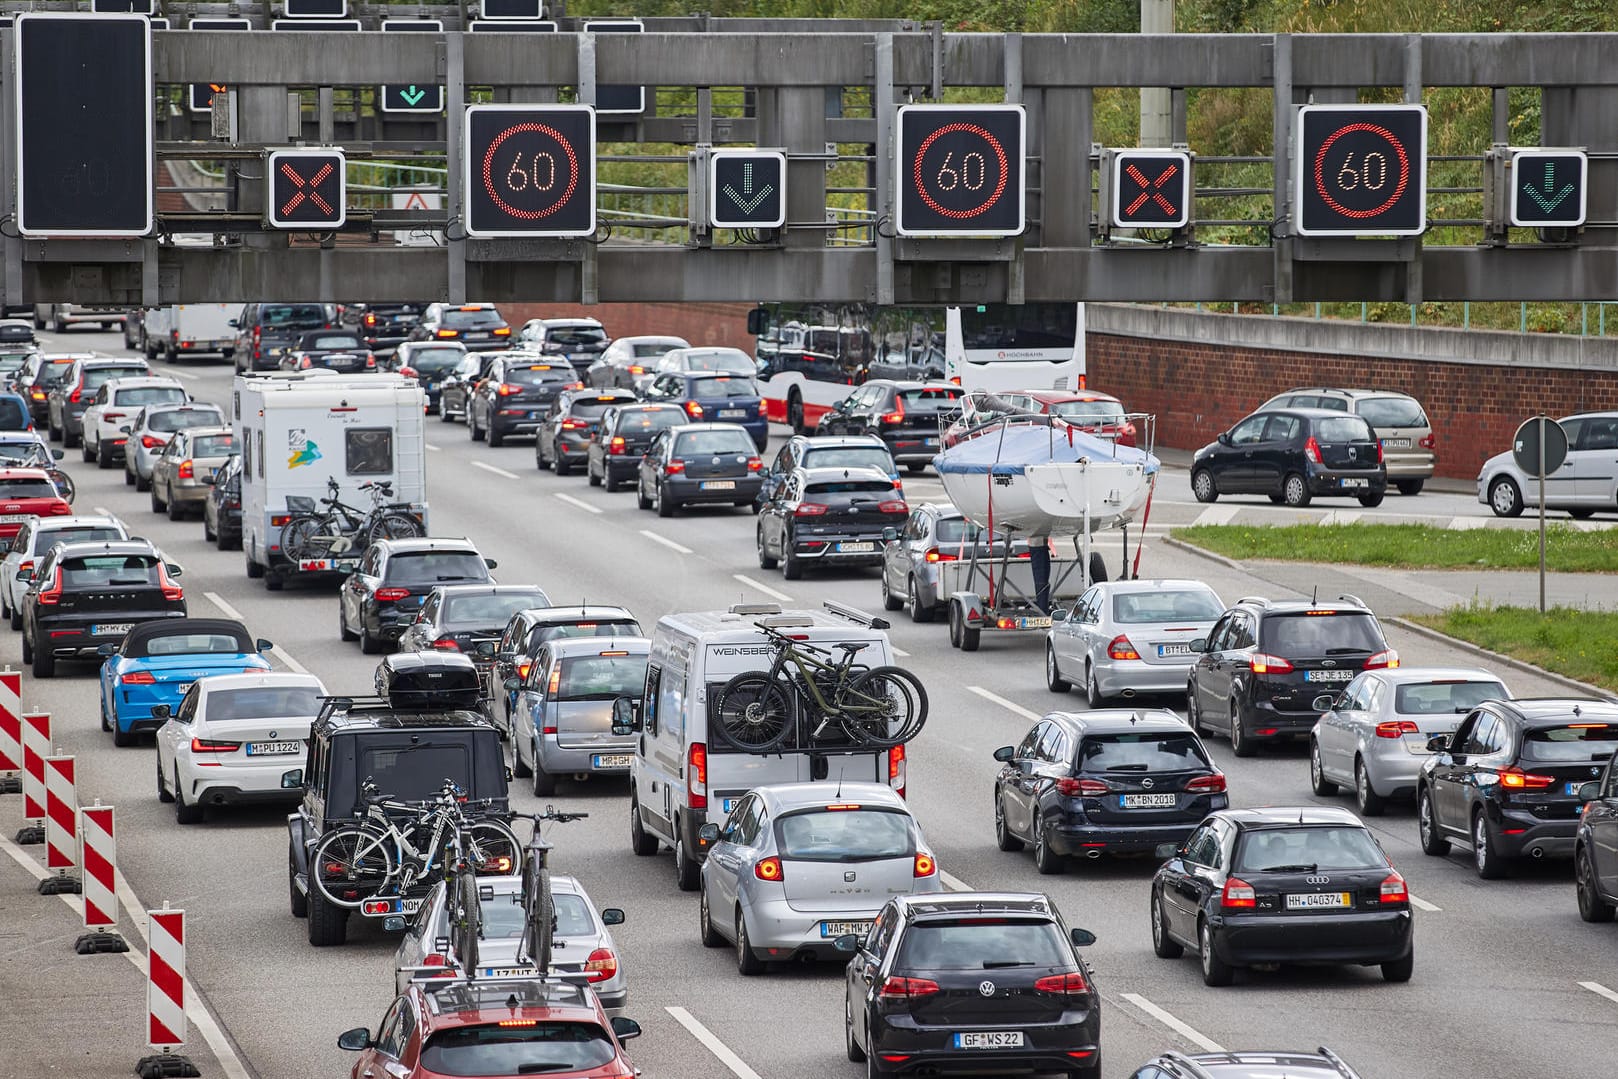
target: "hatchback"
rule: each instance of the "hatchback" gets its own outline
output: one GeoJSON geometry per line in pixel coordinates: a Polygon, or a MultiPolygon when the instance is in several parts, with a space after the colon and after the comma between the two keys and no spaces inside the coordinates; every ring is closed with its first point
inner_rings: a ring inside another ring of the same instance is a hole
{"type": "MultiPolygon", "coordinates": [[[[1545,478],[1544,495],[1546,508],[1561,510],[1578,519],[1589,518],[1597,512],[1618,509],[1618,412],[1610,411],[1567,416],[1558,421],[1567,435],[1568,447],[1564,464],[1545,478]]],[[[1510,451],[1493,456],[1482,464],[1477,480],[1477,501],[1489,506],[1497,517],[1515,517],[1539,501],[1539,479],[1518,469],[1510,451]]]]}
{"type": "Polygon", "coordinates": [[[445,381],[463,362],[467,354],[464,345],[456,342],[401,342],[393,350],[385,364],[385,369],[415,379],[422,388],[427,398],[426,410],[430,413],[439,410],[441,393],[445,381]]]}
{"type": "Polygon", "coordinates": [[[1601,778],[1582,785],[1577,794],[1584,803],[1575,839],[1575,873],[1577,902],[1582,920],[1589,922],[1612,922],[1618,903],[1618,767],[1610,759],[1601,778]]]}
{"type": "Polygon", "coordinates": [[[1199,502],[1210,503],[1227,494],[1264,494],[1272,502],[1297,507],[1307,506],[1314,497],[1351,496],[1368,508],[1382,503],[1388,481],[1381,442],[1364,418],[1326,410],[1293,408],[1257,412],[1247,417],[1194,454],[1191,473],[1192,492],[1199,502]]]}
{"type": "Polygon", "coordinates": [[[49,396],[51,391],[67,374],[79,358],[79,354],[41,354],[35,353],[13,377],[15,391],[25,397],[34,426],[46,426],[49,409],[49,396]]]}
{"type": "Polygon", "coordinates": [[[471,351],[504,350],[512,343],[512,330],[494,304],[480,303],[459,304],[431,303],[409,332],[409,339],[419,341],[458,341],[471,351]]]}
{"type": "Polygon", "coordinates": [[[589,482],[611,492],[637,472],[640,457],[646,452],[659,432],[686,423],[687,415],[677,405],[609,404],[602,412],[599,433],[588,445],[585,466],[589,482]]]}
{"type": "Polygon", "coordinates": [[[494,680],[497,691],[506,698],[504,707],[505,733],[510,736],[517,692],[503,688],[510,678],[527,679],[535,661],[547,642],[564,638],[613,636],[640,637],[641,631],[639,623],[628,609],[620,606],[579,604],[565,606],[535,607],[515,612],[507,623],[496,646],[494,680]]]}
{"type": "Polygon", "coordinates": [[[895,460],[913,472],[920,472],[939,451],[941,426],[959,412],[960,387],[949,383],[904,382],[893,380],[871,380],[830,409],[821,419],[817,430],[824,434],[867,434],[877,436],[888,446],[895,460]]]}
{"type": "Polygon", "coordinates": [[[752,378],[759,374],[758,363],[741,350],[728,347],[684,347],[665,352],[643,375],[636,378],[633,388],[644,393],[649,385],[659,376],[666,374],[707,373],[736,375],[752,378]]]}
{"type": "Polygon", "coordinates": [[[359,641],[362,653],[375,654],[388,650],[416,619],[427,596],[439,585],[459,583],[494,583],[489,571],[498,567],[495,560],[482,557],[470,540],[430,538],[377,540],[363,554],[357,569],[344,580],[339,593],[339,637],[345,641],[359,641]]]}
{"type": "Polygon", "coordinates": [[[1425,410],[1415,398],[1396,391],[1315,387],[1289,390],[1266,401],[1259,411],[1281,408],[1318,408],[1359,415],[1371,425],[1382,446],[1388,481],[1407,497],[1418,494],[1436,469],[1436,436],[1425,410]]]}
{"type": "Polygon", "coordinates": [[[829,467],[878,469],[891,477],[896,492],[902,492],[903,488],[898,468],[887,445],[874,436],[822,436],[794,435],[787,440],[764,470],[760,492],[754,504],[755,512],[770,499],[775,489],[797,468],[816,468],[829,467]]]}
{"type": "Polygon", "coordinates": [[[779,563],[784,578],[798,580],[808,567],[879,565],[883,557],[883,533],[905,522],[910,511],[900,492],[895,491],[890,476],[874,468],[850,468],[798,468],[781,483],[759,513],[756,529],[756,547],[760,568],[772,569],[779,563]]]}
{"type": "Polygon", "coordinates": [[[564,638],[545,643],[534,658],[526,678],[511,677],[504,688],[516,694],[511,725],[513,773],[520,778],[532,777],[533,792],[538,798],[554,795],[560,778],[627,777],[639,738],[616,736],[611,732],[614,700],[626,696],[639,698],[645,681],[649,642],[641,637],[605,635],[592,638],[564,638]]]}
{"type": "Polygon", "coordinates": [[[762,451],[768,440],[768,424],[758,386],[750,376],[719,373],[673,373],[658,375],[646,389],[644,397],[649,403],[674,404],[684,409],[693,423],[706,422],[740,426],[748,432],[757,450],[762,451]]]}
{"type": "Polygon", "coordinates": [[[1046,683],[1051,692],[1067,692],[1078,678],[1090,708],[1101,708],[1110,697],[1133,697],[1138,693],[1181,693],[1195,658],[1190,646],[1193,640],[1207,637],[1226,606],[1208,585],[1194,580],[1136,580],[1097,583],[1080,596],[1070,611],[1054,610],[1046,644],[1046,683]]]}
{"type": "Polygon", "coordinates": [[[173,436],[153,464],[150,503],[153,512],[166,512],[170,520],[179,520],[193,509],[200,511],[210,492],[214,475],[237,450],[233,429],[229,427],[204,427],[182,430],[173,436]]]}
{"type": "Polygon", "coordinates": [[[1291,1051],[1242,1051],[1194,1054],[1166,1051],[1132,1073],[1128,1079],[1282,1079],[1359,1079],[1359,1075],[1343,1059],[1325,1046],[1313,1052],[1291,1051]]]}
{"type": "Polygon", "coordinates": [[[588,385],[598,388],[618,388],[639,390],[638,383],[649,375],[663,356],[674,349],[690,348],[689,343],[682,338],[670,336],[631,336],[614,339],[586,371],[585,380],[588,385]]]}
{"type": "Polygon", "coordinates": [[[47,472],[38,468],[0,467],[0,540],[11,540],[30,517],[64,517],[72,514],[71,505],[63,496],[47,472]]]}
{"type": "Polygon", "coordinates": [[[575,466],[588,465],[590,446],[596,441],[604,413],[611,407],[633,404],[637,399],[630,390],[575,389],[559,395],[551,412],[536,433],[536,467],[543,469],[549,464],[559,476],[569,474],[575,466]]]}
{"type": "Polygon", "coordinates": [[[110,468],[124,456],[127,435],[123,429],[144,406],[188,403],[191,396],[181,383],[171,378],[134,376],[110,381],[100,387],[82,417],[82,457],[85,462],[95,461],[101,469],[110,468]]]}
{"type": "Polygon", "coordinates": [[[578,387],[579,383],[571,366],[554,357],[548,358],[532,353],[511,353],[495,356],[466,400],[465,416],[472,441],[487,440],[490,447],[500,447],[508,437],[535,436],[555,408],[559,397],[564,391],[578,387]]]}
{"type": "Polygon", "coordinates": [[[223,413],[216,405],[192,404],[144,406],[121,430],[127,436],[124,455],[124,482],[138,491],[149,491],[154,464],[176,432],[193,428],[222,426],[226,423],[223,413]]]}
{"type": "Polygon", "coordinates": [[[723,503],[745,508],[751,504],[759,486],[762,463],[755,451],[752,435],[745,429],[730,423],[686,424],[660,432],[640,462],[636,501],[640,509],[657,509],[659,516],[671,517],[684,505],[703,503],[723,503]]]}
{"type": "MultiPolygon", "coordinates": [[[[942,579],[941,565],[978,557],[986,559],[1002,557],[1007,540],[999,533],[991,543],[979,526],[967,521],[957,508],[948,503],[931,503],[912,507],[908,520],[890,536],[884,531],[881,592],[884,609],[894,611],[908,608],[912,622],[928,623],[947,612],[948,599],[942,579]]],[[[1024,560],[1029,557],[1027,541],[1022,538],[1011,539],[1010,557],[1024,560]]]]}

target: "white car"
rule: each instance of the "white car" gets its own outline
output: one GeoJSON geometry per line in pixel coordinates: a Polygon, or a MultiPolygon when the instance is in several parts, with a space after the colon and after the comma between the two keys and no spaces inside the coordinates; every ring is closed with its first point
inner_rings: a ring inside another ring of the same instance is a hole
{"type": "Polygon", "coordinates": [[[174,803],[177,823],[200,823],[206,807],[292,801],[302,796],[302,787],[283,787],[283,774],[302,765],[310,728],[326,690],[318,678],[303,673],[269,672],[201,677],[187,690],[176,712],[156,731],[158,800],[174,803]]]}
{"type": "Polygon", "coordinates": [[[0,615],[6,618],[13,629],[22,629],[21,603],[30,586],[30,582],[18,580],[18,572],[24,569],[32,570],[52,545],[61,542],[112,540],[127,540],[130,536],[127,526],[117,517],[97,515],[54,517],[30,515],[4,549],[4,557],[0,564],[0,615]]]}
{"type": "Polygon", "coordinates": [[[123,430],[141,409],[149,405],[189,403],[191,396],[180,382],[170,378],[141,376],[114,379],[101,386],[83,416],[82,457],[87,462],[95,461],[101,469],[109,468],[122,457],[128,436],[123,430]]]}
{"type": "MultiPolygon", "coordinates": [[[[1589,518],[1597,512],[1618,510],[1618,411],[1579,413],[1558,420],[1567,437],[1568,447],[1564,463],[1545,477],[1545,504],[1548,509],[1565,510],[1572,518],[1589,518]]],[[[1499,517],[1517,517],[1527,508],[1538,507],[1539,477],[1526,475],[1517,466],[1510,451],[1485,460],[1477,479],[1477,498],[1499,517]]]]}

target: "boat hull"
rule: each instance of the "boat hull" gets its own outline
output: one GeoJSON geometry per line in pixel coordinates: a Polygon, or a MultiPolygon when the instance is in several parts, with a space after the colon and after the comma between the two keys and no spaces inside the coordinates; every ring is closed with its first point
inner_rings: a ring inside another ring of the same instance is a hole
{"type": "Polygon", "coordinates": [[[941,469],[940,477],[951,502],[974,524],[1038,536],[1075,535],[1118,527],[1138,519],[1144,510],[1155,470],[1149,470],[1146,463],[1115,460],[1084,460],[1023,465],[1020,470],[998,468],[992,472],[955,472],[941,469]]]}

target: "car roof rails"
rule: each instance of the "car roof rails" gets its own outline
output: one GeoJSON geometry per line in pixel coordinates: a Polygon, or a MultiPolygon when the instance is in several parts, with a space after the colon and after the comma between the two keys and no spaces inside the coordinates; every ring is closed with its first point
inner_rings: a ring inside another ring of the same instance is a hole
{"type": "Polygon", "coordinates": [[[1262,607],[1269,606],[1270,600],[1265,597],[1259,596],[1245,596],[1238,599],[1234,605],[1250,604],[1262,607]]]}
{"type": "Polygon", "coordinates": [[[891,624],[886,619],[872,615],[858,608],[835,601],[828,600],[823,602],[823,608],[829,612],[851,622],[876,630],[885,630],[890,628],[891,624]]]}
{"type": "Polygon", "coordinates": [[[760,615],[781,614],[783,609],[779,603],[738,603],[728,607],[728,613],[739,615],[760,615]]]}
{"type": "Polygon", "coordinates": [[[1177,1076],[1182,1076],[1188,1079],[1205,1079],[1212,1074],[1197,1061],[1184,1054],[1174,1050],[1168,1050],[1159,1055],[1159,1062],[1171,1065],[1172,1073],[1177,1076]]]}
{"type": "Polygon", "coordinates": [[[1358,1074],[1337,1054],[1325,1046],[1318,1046],[1317,1053],[1324,1058],[1346,1079],[1359,1079],[1358,1074]]]}
{"type": "Polygon", "coordinates": [[[1346,593],[1340,593],[1337,598],[1340,601],[1347,602],[1366,610],[1370,609],[1369,604],[1361,598],[1355,595],[1346,593]]]}

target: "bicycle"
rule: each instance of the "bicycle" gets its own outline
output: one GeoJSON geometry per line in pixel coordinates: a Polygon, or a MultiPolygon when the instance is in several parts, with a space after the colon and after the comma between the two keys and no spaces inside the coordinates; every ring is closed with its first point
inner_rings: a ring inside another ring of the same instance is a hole
{"type": "Polygon", "coordinates": [[[290,559],[298,560],[342,556],[384,538],[415,538],[425,534],[420,522],[408,512],[409,504],[385,502],[393,495],[392,484],[385,481],[371,481],[361,484],[359,489],[370,493],[372,508],[364,512],[339,500],[340,488],[335,478],[328,478],[329,497],[319,500],[326,510],[297,513],[283,525],[280,535],[281,548],[290,559]]]}
{"type": "MultiPolygon", "coordinates": [[[[377,787],[367,778],[361,789],[368,806],[360,823],[328,831],[316,844],[310,856],[310,882],[330,904],[351,909],[381,895],[404,895],[437,867],[447,876],[462,859],[487,871],[509,871],[522,847],[511,827],[496,819],[467,822],[459,798],[463,792],[447,779],[436,797],[429,803],[390,801],[377,797],[377,787]],[[390,812],[414,818],[403,830],[390,812]],[[426,840],[419,848],[414,840],[426,836],[426,840]]],[[[487,809],[493,803],[487,800],[477,804],[487,809]]]]}
{"type": "Polygon", "coordinates": [[[479,943],[483,937],[481,897],[478,889],[476,865],[468,859],[458,856],[450,873],[446,896],[446,905],[451,953],[467,976],[475,976],[479,961],[479,943]]]}
{"type": "Polygon", "coordinates": [[[834,721],[851,743],[868,748],[890,748],[916,738],[926,721],[928,704],[924,687],[911,672],[889,665],[868,668],[854,664],[854,658],[869,642],[836,644],[842,658],[831,661],[831,650],[795,640],[762,623],[755,623],[776,653],[768,670],[745,672],[730,679],[718,692],[713,726],[718,737],[732,749],[761,754],[780,747],[804,725],[806,713],[815,717],[815,726],[806,733],[811,744],[821,739],[834,721]]]}
{"type": "Polygon", "coordinates": [[[543,814],[512,813],[513,818],[529,820],[534,827],[529,842],[523,849],[523,874],[522,895],[525,921],[519,959],[525,954],[542,975],[550,968],[556,917],[548,867],[548,858],[552,845],[542,839],[540,822],[547,820],[557,823],[565,823],[587,818],[590,814],[560,812],[548,804],[543,814]]]}

